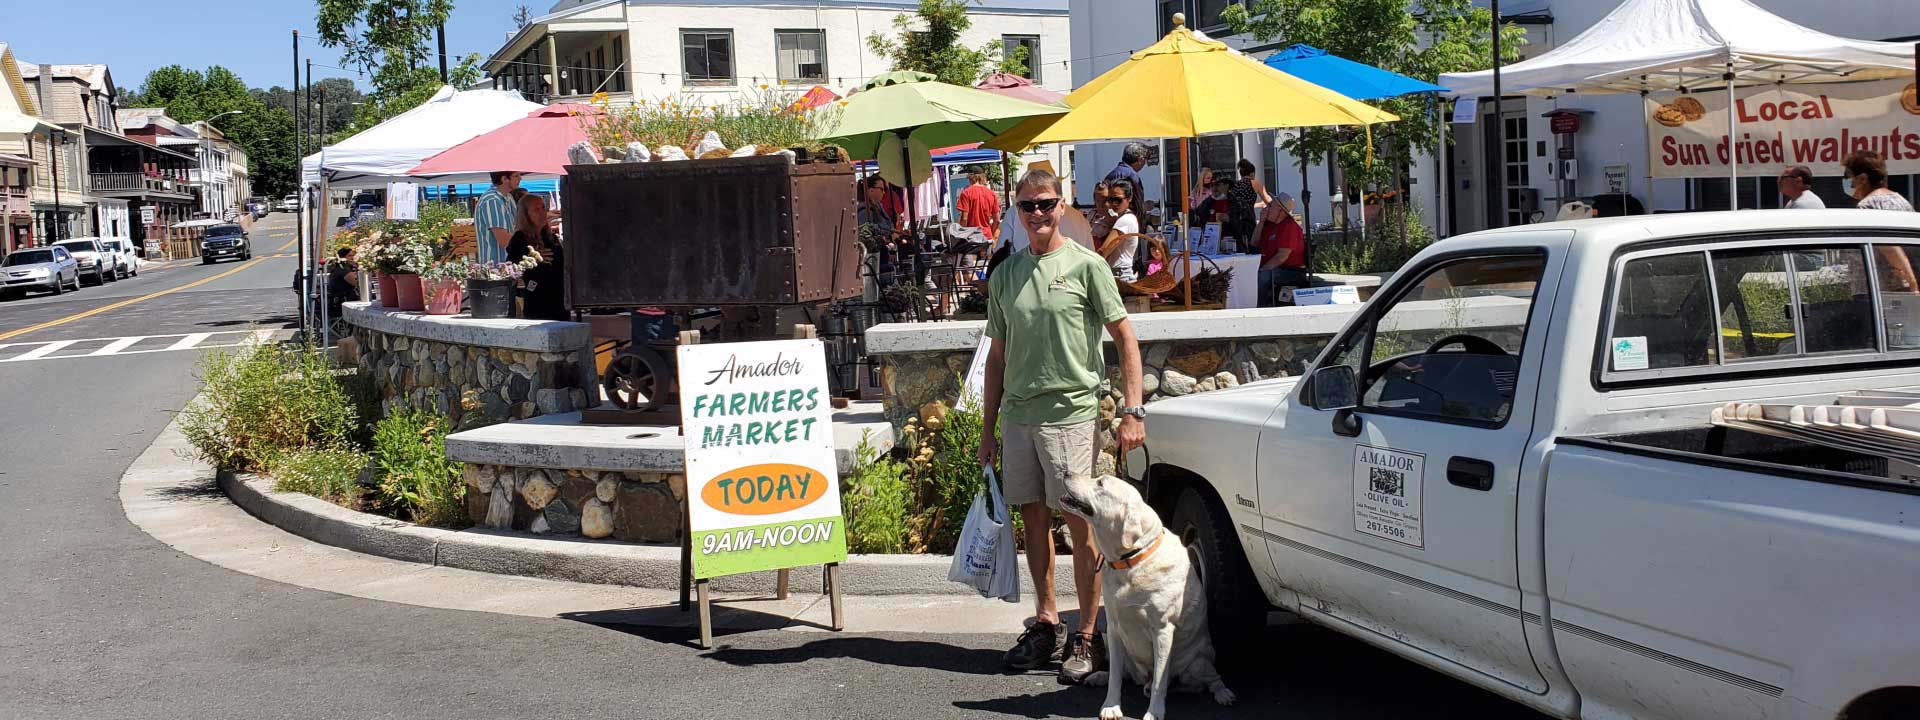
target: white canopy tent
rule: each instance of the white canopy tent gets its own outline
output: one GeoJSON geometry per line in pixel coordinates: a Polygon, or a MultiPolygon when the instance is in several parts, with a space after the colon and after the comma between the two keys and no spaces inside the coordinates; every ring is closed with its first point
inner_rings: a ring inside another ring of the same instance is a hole
{"type": "MultiPolygon", "coordinates": [[[[1579,93],[1693,92],[1725,89],[1731,102],[1736,86],[1829,83],[1890,79],[1914,72],[1914,49],[1908,44],[1844,39],[1795,24],[1744,0],[1627,0],[1589,29],[1544,54],[1500,68],[1501,93],[1549,96],[1579,93]]],[[[1438,81],[1453,97],[1493,96],[1493,71],[1443,74],[1438,81]]],[[[1737,113],[1729,113],[1729,138],[1738,138],[1737,113]]],[[[1738,165],[1735,157],[1730,176],[1738,178],[1738,165]]]]}
{"type": "MultiPolygon", "coordinates": [[[[312,185],[324,181],[332,188],[376,187],[391,181],[418,181],[405,173],[428,157],[523,117],[542,106],[523,99],[518,92],[494,90],[458,90],[446,85],[425,103],[305,158],[302,164],[303,184],[312,185]]],[[[472,178],[435,178],[435,182],[465,182],[484,181],[484,176],[472,178]]]]}

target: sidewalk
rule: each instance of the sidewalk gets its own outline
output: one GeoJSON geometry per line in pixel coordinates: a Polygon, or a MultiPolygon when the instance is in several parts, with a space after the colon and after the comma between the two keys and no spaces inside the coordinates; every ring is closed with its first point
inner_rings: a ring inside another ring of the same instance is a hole
{"type": "MultiPolygon", "coordinates": [[[[691,635],[695,614],[679,611],[676,591],[571,582],[485,573],[363,555],[302,538],[258,520],[232,503],[217,487],[212,469],[182,455],[191,449],[176,424],[170,424],[122,476],[120,498],[129,520],[148,534],[183,553],[238,572],[293,585],[369,599],[443,609],[584,620],[597,623],[688,628],[691,635]]],[[[1030,595],[1015,603],[952,594],[930,595],[846,596],[844,604],[846,632],[1015,633],[1031,613],[1030,595]]],[[[824,596],[795,592],[784,602],[764,595],[730,595],[716,599],[713,622],[720,631],[763,630],[824,631],[831,618],[824,596]]],[[[815,570],[795,569],[796,586],[815,570]]],[[[1057,598],[1062,609],[1075,606],[1071,595],[1057,598]]]]}

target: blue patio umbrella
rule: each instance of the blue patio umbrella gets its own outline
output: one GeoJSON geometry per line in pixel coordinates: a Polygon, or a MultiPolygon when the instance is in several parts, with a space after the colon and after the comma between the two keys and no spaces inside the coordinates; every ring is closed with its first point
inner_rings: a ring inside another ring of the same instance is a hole
{"type": "Polygon", "coordinates": [[[1362,100],[1394,97],[1411,94],[1446,91],[1444,87],[1337,56],[1306,44],[1296,44],[1280,50],[1265,59],[1265,65],[1349,97],[1362,100]]]}
{"type": "MultiPolygon", "coordinates": [[[[1305,44],[1295,44],[1275,52],[1263,61],[1270,67],[1354,99],[1365,100],[1396,97],[1414,94],[1444,92],[1445,87],[1344,58],[1305,44]]],[[[1306,232],[1311,237],[1310,205],[1306,187],[1305,166],[1302,162],[1302,206],[1308,214],[1306,232]]],[[[1309,241],[1306,260],[1309,277],[1311,272],[1311,245],[1309,241]]]]}

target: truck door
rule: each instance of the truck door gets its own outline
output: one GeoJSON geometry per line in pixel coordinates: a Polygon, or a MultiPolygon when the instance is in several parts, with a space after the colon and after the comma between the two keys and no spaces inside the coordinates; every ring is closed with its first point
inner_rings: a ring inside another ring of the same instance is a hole
{"type": "Polygon", "coordinates": [[[1313,374],[1273,421],[1285,427],[1264,432],[1258,470],[1266,540],[1281,582],[1298,591],[1303,608],[1373,633],[1377,641],[1538,694],[1547,690],[1525,641],[1516,559],[1517,476],[1531,430],[1533,404],[1561,254],[1527,248],[1472,251],[1437,257],[1407,271],[1413,282],[1394,285],[1335,341],[1313,374]]]}

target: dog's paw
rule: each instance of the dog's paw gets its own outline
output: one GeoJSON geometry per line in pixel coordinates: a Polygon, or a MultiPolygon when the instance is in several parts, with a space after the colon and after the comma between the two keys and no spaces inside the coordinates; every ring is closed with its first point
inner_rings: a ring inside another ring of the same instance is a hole
{"type": "Polygon", "coordinates": [[[1104,707],[1100,710],[1099,717],[1100,720],[1124,720],[1125,716],[1120,706],[1118,704],[1104,707]]]}
{"type": "Polygon", "coordinates": [[[1212,689],[1212,696],[1216,703],[1223,706],[1233,706],[1236,702],[1237,698],[1235,694],[1223,684],[1216,682],[1212,689]]]}
{"type": "Polygon", "coordinates": [[[1092,672],[1083,679],[1082,684],[1089,687],[1104,687],[1108,684],[1109,672],[1104,670],[1092,672]]]}

